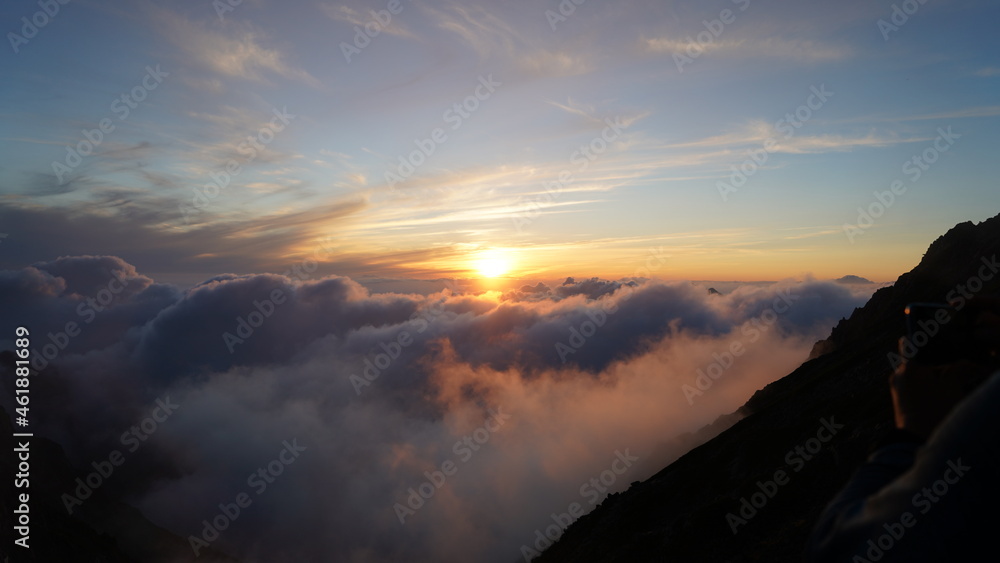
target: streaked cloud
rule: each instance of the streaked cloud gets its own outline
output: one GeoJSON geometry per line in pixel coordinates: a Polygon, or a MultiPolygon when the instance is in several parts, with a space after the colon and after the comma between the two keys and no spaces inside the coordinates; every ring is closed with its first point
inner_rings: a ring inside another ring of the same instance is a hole
{"type": "Polygon", "coordinates": [[[898,135],[877,132],[872,130],[863,135],[849,135],[831,134],[811,135],[799,132],[786,123],[783,129],[776,128],[774,124],[761,120],[751,120],[740,128],[730,132],[701,139],[668,145],[665,147],[679,149],[728,147],[741,146],[762,146],[766,140],[771,139],[777,143],[776,148],[773,152],[779,152],[797,154],[845,151],[867,147],[886,147],[902,143],[910,143],[924,141],[930,137],[914,137],[902,138],[898,135]]]}
{"type": "MultiPolygon", "coordinates": [[[[362,29],[374,22],[380,33],[385,33],[417,41],[418,37],[399,21],[402,13],[394,15],[390,14],[391,19],[388,25],[383,25],[371,13],[371,5],[366,3],[363,7],[360,3],[355,8],[344,4],[334,4],[322,3],[318,6],[331,20],[344,22],[352,26],[357,26],[362,29]]],[[[399,3],[405,9],[409,4],[399,3]]],[[[385,6],[380,6],[379,10],[384,10],[385,6]]]]}
{"type": "MultiPolygon", "coordinates": [[[[276,48],[264,46],[264,34],[249,23],[238,24],[232,23],[210,29],[209,24],[193,21],[164,9],[155,9],[155,27],[184,54],[188,61],[196,62],[205,69],[224,77],[263,82],[273,81],[277,77],[287,78],[312,87],[320,87],[320,82],[305,70],[296,67],[288,61],[287,55],[276,48]]],[[[213,90],[217,90],[217,84],[210,77],[201,83],[213,90]]]]}
{"type": "Polygon", "coordinates": [[[641,39],[640,44],[646,52],[656,54],[675,54],[689,56],[693,53],[704,54],[719,54],[739,58],[766,58],[795,61],[816,62],[838,61],[848,59],[854,55],[854,50],[846,45],[825,44],[810,40],[770,37],[754,39],[716,39],[710,42],[699,43],[686,37],[667,36],[641,39]]]}

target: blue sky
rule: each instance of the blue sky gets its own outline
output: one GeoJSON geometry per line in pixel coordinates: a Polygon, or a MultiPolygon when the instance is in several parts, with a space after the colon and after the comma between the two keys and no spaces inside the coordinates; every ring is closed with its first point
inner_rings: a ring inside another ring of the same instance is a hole
{"type": "Polygon", "coordinates": [[[70,2],[43,18],[37,2],[9,2],[0,10],[7,38],[0,147],[1,260],[9,267],[66,254],[115,254],[151,273],[205,277],[223,272],[282,271],[322,243],[335,248],[328,271],[359,278],[501,275],[522,278],[632,275],[650,248],[663,248],[670,259],[660,278],[753,280],[855,274],[887,281],[912,267],[931,241],[957,222],[984,219],[997,213],[995,159],[1000,111],[1000,41],[992,28],[1000,13],[996,3],[967,1],[887,2],[584,2],[559,19],[560,2],[243,2],[222,13],[208,0],[180,2],[70,2]],[[906,188],[871,225],[846,230],[896,179],[906,188]],[[114,127],[77,166],[54,170],[103,120],[114,127]],[[416,140],[433,149],[405,180],[391,187],[385,178],[417,149],[416,140]],[[936,159],[916,180],[904,171],[904,163],[927,152],[936,159]],[[239,167],[216,197],[197,198],[214,177],[225,178],[227,165],[239,167]],[[735,193],[720,187],[742,163],[754,171],[735,193]],[[10,34],[25,34],[23,17],[47,22],[26,42],[10,34]],[[809,118],[785,130],[778,121],[797,111],[809,118]],[[914,12],[892,29],[893,5],[914,12]],[[122,94],[143,97],[124,117],[122,94]],[[588,161],[573,156],[587,144],[598,149],[588,161]],[[364,25],[379,32],[365,42],[354,38],[364,25]],[[751,150],[767,157],[759,166],[748,159],[751,150]],[[833,93],[824,101],[812,97],[814,88],[833,93]],[[550,188],[563,172],[573,179],[550,188]],[[768,137],[779,142],[761,153],[768,137]]]}

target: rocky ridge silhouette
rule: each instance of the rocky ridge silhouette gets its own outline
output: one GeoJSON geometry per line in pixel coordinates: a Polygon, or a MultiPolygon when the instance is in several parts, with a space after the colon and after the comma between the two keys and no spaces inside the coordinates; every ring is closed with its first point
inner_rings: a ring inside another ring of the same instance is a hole
{"type": "Polygon", "coordinates": [[[1000,294],[1000,274],[989,280],[978,278],[980,271],[992,272],[1000,255],[1000,215],[980,223],[961,223],[933,242],[914,269],[900,276],[894,284],[877,290],[866,304],[834,327],[829,337],[815,345],[809,359],[791,373],[755,393],[732,417],[742,415],[740,420],[642,482],[633,483],[627,491],[609,496],[595,510],[574,522],[554,544],[533,560],[540,563],[563,562],[763,562],[800,561],[805,542],[821,510],[866,458],[874,441],[892,425],[892,411],[887,379],[892,370],[888,356],[905,330],[904,306],[917,301],[942,302],[954,295],[952,291],[966,291],[983,283],[977,294],[1000,294]],[[760,508],[749,501],[760,491],[767,501],[760,508]],[[816,437],[830,436],[829,427],[839,427],[827,442],[816,437]],[[818,442],[818,452],[808,449],[818,442]]]}

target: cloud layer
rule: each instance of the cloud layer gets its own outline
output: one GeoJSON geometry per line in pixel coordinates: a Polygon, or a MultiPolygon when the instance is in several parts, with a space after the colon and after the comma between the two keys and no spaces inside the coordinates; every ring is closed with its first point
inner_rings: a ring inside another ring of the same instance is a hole
{"type": "Polygon", "coordinates": [[[299,275],[220,275],[185,291],[154,281],[117,257],[77,255],[0,273],[0,300],[5,311],[2,334],[13,334],[14,322],[29,319],[35,356],[48,357],[40,383],[48,397],[61,398],[60,416],[50,415],[42,432],[60,441],[80,468],[122,447],[120,435],[152,412],[157,400],[167,398],[180,407],[147,438],[106,485],[142,509],[151,519],[185,537],[195,535],[242,491],[253,501],[213,544],[251,561],[509,561],[573,501],[589,510],[605,496],[587,482],[603,474],[609,492],[648,476],[681,450],[674,439],[738,408],[752,392],[796,367],[836,321],[864,303],[873,287],[810,280],[740,288],[716,295],[699,285],[641,280],[568,279],[556,288],[540,283],[505,293],[373,294],[349,278],[299,275]],[[639,458],[618,475],[609,471],[620,454],[639,458]],[[289,464],[288,443],[304,448],[289,464]]]}

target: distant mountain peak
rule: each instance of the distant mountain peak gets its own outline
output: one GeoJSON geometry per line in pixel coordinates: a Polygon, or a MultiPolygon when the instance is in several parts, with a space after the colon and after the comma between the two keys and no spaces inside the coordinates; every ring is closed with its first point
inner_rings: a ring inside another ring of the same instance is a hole
{"type": "Polygon", "coordinates": [[[876,282],[874,282],[866,278],[860,276],[854,275],[846,275],[833,281],[840,283],[849,284],[872,284],[876,282]]]}

